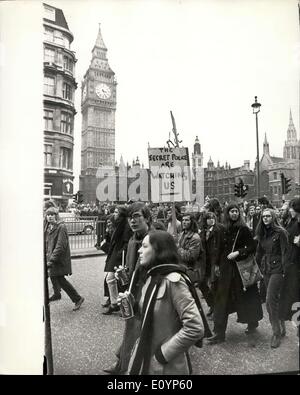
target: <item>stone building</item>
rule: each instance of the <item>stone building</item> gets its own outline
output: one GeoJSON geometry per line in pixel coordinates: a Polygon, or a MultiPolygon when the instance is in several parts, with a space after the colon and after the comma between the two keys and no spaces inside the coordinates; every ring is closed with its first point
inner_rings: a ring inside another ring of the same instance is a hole
{"type": "Polygon", "coordinates": [[[101,167],[114,167],[115,161],[115,122],[116,100],[116,88],[117,84],[114,73],[109,65],[107,57],[107,49],[103,40],[99,23],[99,29],[95,44],[92,51],[92,57],[89,68],[86,72],[81,86],[82,92],[81,103],[82,121],[81,164],[80,187],[84,194],[85,201],[96,201],[96,191],[99,181],[97,178],[97,170],[101,167]]]}
{"type": "Polygon", "coordinates": [[[246,184],[248,185],[249,189],[246,199],[248,200],[253,198],[255,193],[254,187],[255,179],[254,172],[250,168],[250,160],[244,160],[244,165],[236,168],[231,168],[230,164],[227,163],[221,167],[219,161],[216,167],[211,158],[210,158],[207,164],[207,168],[204,169],[204,195],[217,198],[221,204],[232,201],[237,199],[234,194],[235,190],[234,185],[238,183],[240,179],[246,184]]]}
{"type": "Polygon", "coordinates": [[[73,193],[73,152],[74,138],[73,134],[74,126],[74,117],[76,113],[74,105],[74,98],[77,85],[74,76],[76,59],[75,54],[71,49],[71,44],[73,41],[73,36],[68,26],[62,10],[46,4],[43,4],[44,12],[43,23],[44,35],[43,46],[44,84],[43,98],[44,110],[44,198],[53,198],[60,206],[66,206],[73,193]]]}
{"type": "Polygon", "coordinates": [[[297,138],[297,132],[293,120],[291,111],[290,110],[289,123],[287,131],[287,137],[283,149],[283,157],[275,157],[270,155],[269,144],[267,140],[267,136],[265,135],[263,150],[263,155],[260,162],[260,176],[261,195],[266,195],[275,205],[280,206],[284,197],[284,200],[289,200],[299,192],[298,188],[300,179],[299,164],[300,166],[300,142],[297,138]],[[291,191],[283,196],[281,181],[281,174],[284,174],[285,178],[291,179],[291,191]]]}

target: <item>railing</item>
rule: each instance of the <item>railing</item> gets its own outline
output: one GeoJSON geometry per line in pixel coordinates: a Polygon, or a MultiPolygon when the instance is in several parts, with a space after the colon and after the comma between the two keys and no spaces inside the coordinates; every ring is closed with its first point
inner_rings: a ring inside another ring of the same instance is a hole
{"type": "Polygon", "coordinates": [[[65,216],[62,218],[67,228],[68,232],[71,251],[82,249],[96,248],[97,244],[98,246],[104,238],[105,230],[105,221],[100,220],[96,217],[89,216],[79,217],[69,216],[65,216]]]}

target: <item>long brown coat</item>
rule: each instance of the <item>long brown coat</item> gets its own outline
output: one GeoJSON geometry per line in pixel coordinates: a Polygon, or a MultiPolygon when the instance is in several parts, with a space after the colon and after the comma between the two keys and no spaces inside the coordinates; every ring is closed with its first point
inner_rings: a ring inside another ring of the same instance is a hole
{"type": "Polygon", "coordinates": [[[71,263],[71,258],[69,241],[67,229],[63,222],[58,222],[53,226],[52,230],[47,229],[45,234],[46,240],[46,254],[48,269],[48,276],[59,276],[70,275],[72,274],[71,263]]]}

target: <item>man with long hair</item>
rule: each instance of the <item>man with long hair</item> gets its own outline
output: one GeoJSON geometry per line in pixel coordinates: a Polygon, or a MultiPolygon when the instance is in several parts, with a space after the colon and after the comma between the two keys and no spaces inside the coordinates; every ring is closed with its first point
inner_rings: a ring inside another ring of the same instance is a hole
{"type": "MultiPolygon", "coordinates": [[[[148,233],[151,228],[151,214],[149,208],[144,203],[138,202],[134,202],[128,209],[128,222],[133,233],[133,234],[128,243],[125,266],[132,283],[131,286],[131,291],[135,299],[138,300],[140,296],[141,289],[144,283],[145,277],[145,271],[139,264],[139,256],[138,251],[144,238],[148,233]]],[[[116,363],[111,367],[104,369],[105,372],[111,374],[124,374],[127,370],[132,349],[138,336],[140,324],[141,325],[139,317],[135,316],[125,321],[125,325],[122,342],[116,353],[117,359],[116,363]]]]}

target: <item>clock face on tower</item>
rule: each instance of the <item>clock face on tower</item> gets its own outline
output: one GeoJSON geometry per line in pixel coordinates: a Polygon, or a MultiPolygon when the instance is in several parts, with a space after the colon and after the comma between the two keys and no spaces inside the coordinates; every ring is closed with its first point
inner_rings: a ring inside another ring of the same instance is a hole
{"type": "Polygon", "coordinates": [[[103,83],[101,83],[97,85],[95,89],[97,96],[102,99],[108,99],[111,95],[111,91],[109,86],[103,83]]]}

